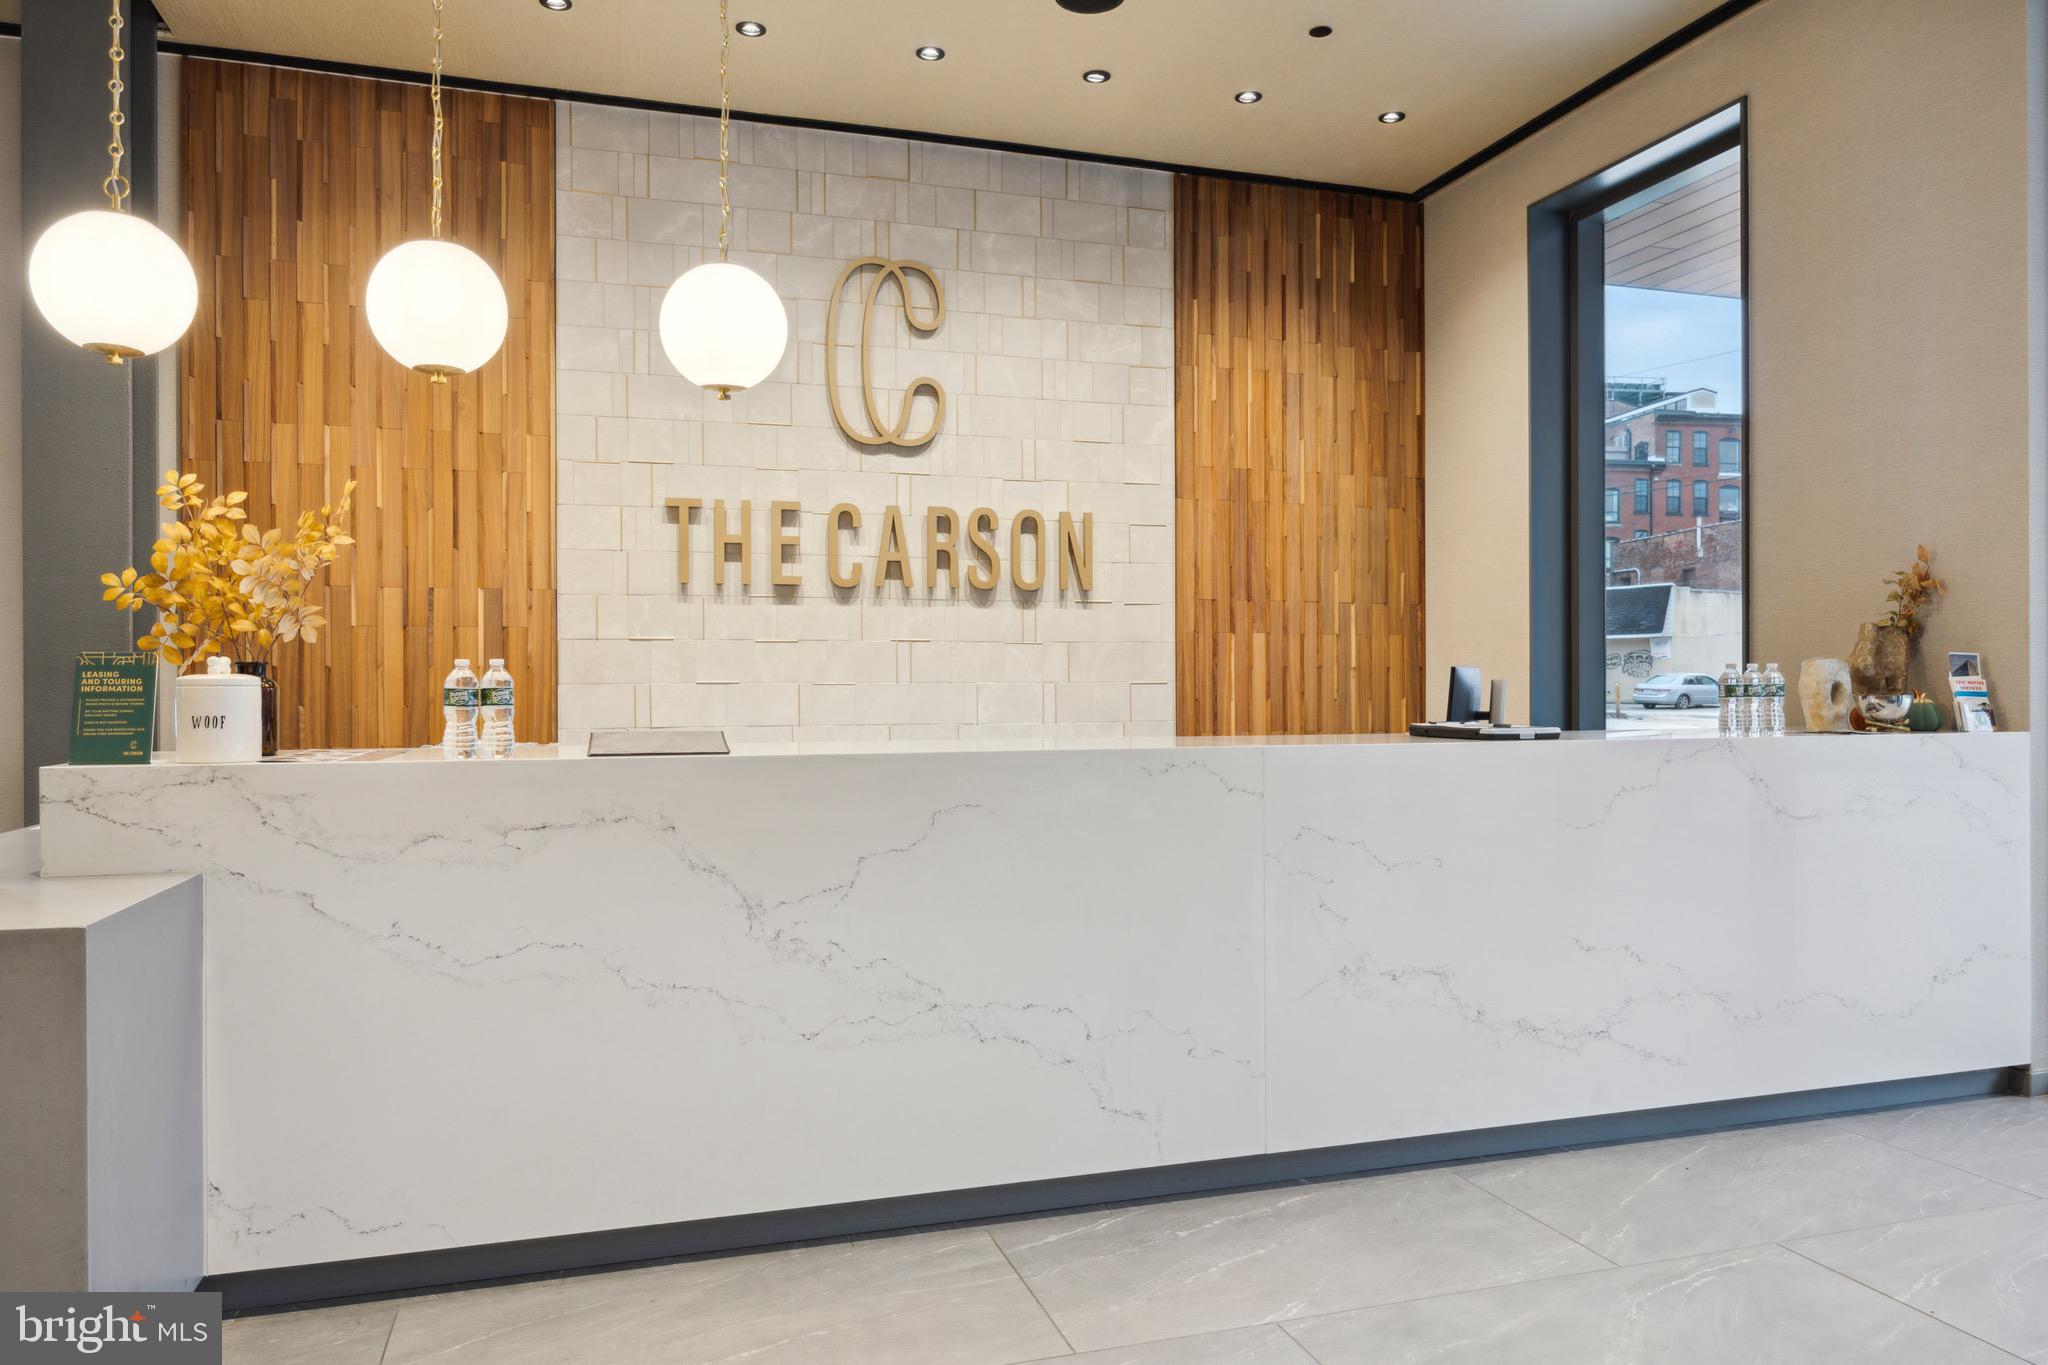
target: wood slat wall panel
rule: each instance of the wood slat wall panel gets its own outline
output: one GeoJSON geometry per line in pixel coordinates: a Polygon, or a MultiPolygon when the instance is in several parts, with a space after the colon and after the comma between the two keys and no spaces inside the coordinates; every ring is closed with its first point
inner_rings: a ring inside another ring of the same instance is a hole
{"type": "Polygon", "coordinates": [[[1397,731],[1423,715],[1422,265],[1420,207],[1384,199],[1181,175],[1175,188],[1177,730],[1195,736],[1397,731]]]}
{"type": "Polygon", "coordinates": [[[412,746],[439,738],[438,686],[453,657],[505,657],[519,687],[518,738],[552,741],[556,727],[554,400],[554,140],[551,102],[465,92],[445,93],[444,235],[480,253],[505,283],[512,318],[503,350],[479,372],[439,387],[401,368],[375,345],[361,306],[369,270],[390,246],[429,233],[431,117],[425,87],[191,58],[183,64],[183,204],[186,245],[200,279],[199,315],[183,346],[182,465],[211,488],[249,490],[249,516],[260,525],[292,524],[301,510],[333,500],[348,477],[358,480],[351,528],[359,544],[337,564],[325,593],[330,627],[318,643],[280,649],[281,741],[288,747],[412,746]]]}

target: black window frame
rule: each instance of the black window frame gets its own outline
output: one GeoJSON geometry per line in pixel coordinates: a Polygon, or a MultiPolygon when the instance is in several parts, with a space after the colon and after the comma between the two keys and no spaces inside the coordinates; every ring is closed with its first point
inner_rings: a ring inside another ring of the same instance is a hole
{"type": "Polygon", "coordinates": [[[1693,516],[1703,518],[1709,515],[1711,500],[1709,491],[1710,485],[1708,480],[1695,479],[1692,486],[1693,516]]]}
{"type": "Polygon", "coordinates": [[[1666,514],[1673,517],[1683,515],[1684,480],[1679,478],[1668,478],[1666,482],[1666,514]]]}
{"type": "Polygon", "coordinates": [[[1665,443],[1665,458],[1668,463],[1677,464],[1682,462],[1683,433],[1678,427],[1667,428],[1665,443]]]}
{"type": "Polygon", "coordinates": [[[1646,476],[1634,478],[1632,489],[1632,503],[1634,514],[1646,516],[1650,514],[1652,490],[1652,480],[1646,476]]]}
{"type": "MultiPolygon", "coordinates": [[[[1590,530],[1606,522],[1600,498],[1605,487],[1604,222],[1629,201],[1730,150],[1739,151],[1744,392],[1750,388],[1749,147],[1746,98],[1717,110],[1632,155],[1539,200],[1528,207],[1530,319],[1530,709],[1533,722],[1594,731],[1605,724],[1605,537],[1590,530]]],[[[1751,655],[1751,593],[1743,593],[1742,653],[1751,655]]],[[[1742,571],[1746,587],[1754,536],[1744,535],[1742,571]]],[[[1754,426],[1745,413],[1745,443],[1754,445],[1754,426]]]]}
{"type": "Polygon", "coordinates": [[[1697,467],[1708,467],[1711,463],[1710,445],[1711,441],[1709,433],[1704,428],[1695,428],[1692,434],[1692,449],[1693,453],[1692,464],[1697,467]]]}

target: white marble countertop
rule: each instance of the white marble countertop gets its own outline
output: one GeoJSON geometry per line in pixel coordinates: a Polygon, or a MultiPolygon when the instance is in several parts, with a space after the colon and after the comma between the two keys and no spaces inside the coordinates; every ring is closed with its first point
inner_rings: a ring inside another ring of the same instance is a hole
{"type": "Polygon", "coordinates": [[[788,746],[692,765],[596,760],[535,746],[510,763],[448,762],[435,749],[243,765],[46,769],[42,783],[43,867],[54,876],[201,871],[205,879],[207,1271],[224,1273],[1036,1181],[1979,1070],[2025,1062],[2030,1034],[2028,777],[2024,736],[1933,734],[1787,743],[1702,737],[1519,744],[1348,737],[1015,745],[788,746]]]}
{"type": "Polygon", "coordinates": [[[133,873],[104,876],[45,878],[40,873],[40,828],[32,827],[0,834],[0,931],[85,928],[157,894],[194,879],[197,873],[133,873]]]}
{"type": "MultiPolygon", "coordinates": [[[[862,756],[1050,752],[1152,752],[1320,747],[1439,746],[1470,747],[1479,742],[1390,734],[1323,734],[1315,735],[1122,737],[1107,738],[758,742],[733,744],[729,756],[747,758],[798,756],[862,756]]],[[[437,745],[400,749],[348,749],[292,750],[262,762],[266,765],[352,763],[450,763],[437,745]]],[[[1714,734],[1686,735],[1572,730],[1555,741],[1499,741],[1486,744],[1489,749],[1555,742],[1706,744],[1729,742],[1714,734]]],[[[512,762],[590,761],[582,746],[521,743],[512,762]]],[[[1783,739],[1797,741],[1861,742],[1964,738],[1950,732],[1913,736],[1862,734],[1824,735],[1792,732],[1783,739]]],[[[179,764],[170,753],[158,753],[150,766],[174,770],[247,765],[179,764]]],[[[683,755],[674,757],[715,759],[729,755],[683,755]]],[[[52,765],[51,770],[64,770],[71,765],[52,765]]]]}

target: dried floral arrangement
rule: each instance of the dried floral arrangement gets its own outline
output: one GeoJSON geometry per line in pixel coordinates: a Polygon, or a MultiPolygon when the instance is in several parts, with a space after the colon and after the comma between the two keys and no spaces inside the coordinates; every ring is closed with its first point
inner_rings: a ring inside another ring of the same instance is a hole
{"type": "Polygon", "coordinates": [[[1890,588],[1887,597],[1890,606],[1879,624],[1903,630],[1909,637],[1918,635],[1924,626],[1919,617],[1935,595],[1946,594],[1945,584],[1931,573],[1931,551],[1924,545],[1918,545],[1915,563],[1888,576],[1885,581],[1890,588]]]}
{"type": "Polygon", "coordinates": [[[102,575],[103,598],[130,612],[154,606],[160,617],[136,646],[178,666],[219,655],[237,662],[269,662],[277,643],[302,638],[311,642],[327,622],[307,596],[311,584],[353,540],[344,532],[355,482],[346,483],[338,503],[301,514],[295,533],[260,530],[245,519],[246,491],[207,498],[196,476],[169,471],[157,492],[160,506],[173,514],[153,547],[148,574],[132,568],[102,575]]]}

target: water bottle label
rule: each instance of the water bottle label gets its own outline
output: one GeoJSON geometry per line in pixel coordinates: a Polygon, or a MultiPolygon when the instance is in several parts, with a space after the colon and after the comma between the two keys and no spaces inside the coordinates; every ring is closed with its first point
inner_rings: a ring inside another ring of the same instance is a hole
{"type": "Polygon", "coordinates": [[[481,705],[487,707],[514,707],[514,688],[510,685],[500,687],[487,687],[480,689],[481,705]]]}
{"type": "Polygon", "coordinates": [[[443,687],[443,707],[474,708],[479,705],[479,692],[478,688],[443,687]]]}

